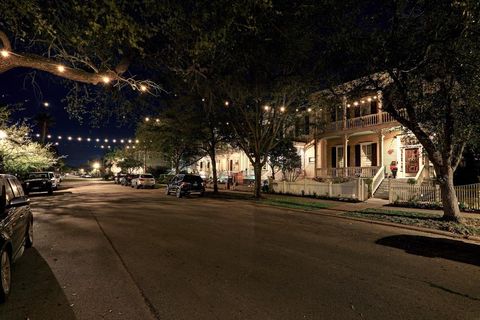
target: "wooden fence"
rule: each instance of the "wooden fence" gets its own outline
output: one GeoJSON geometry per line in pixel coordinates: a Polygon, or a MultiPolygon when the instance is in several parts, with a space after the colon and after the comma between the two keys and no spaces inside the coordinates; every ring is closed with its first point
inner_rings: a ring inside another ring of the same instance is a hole
{"type": "Polygon", "coordinates": [[[368,186],[364,183],[363,179],[355,179],[348,182],[335,184],[330,182],[323,183],[312,180],[304,179],[306,180],[298,180],[294,182],[280,181],[282,182],[273,182],[272,186],[275,193],[278,193],[300,195],[313,195],[330,197],[334,197],[356,199],[363,201],[368,199],[368,186]]]}
{"type": "MultiPolygon", "coordinates": [[[[441,203],[441,193],[438,185],[425,184],[419,185],[408,185],[391,183],[389,190],[389,199],[390,203],[397,202],[409,202],[434,203],[441,203]]],[[[455,186],[455,190],[457,195],[458,201],[460,206],[466,209],[475,210],[480,210],[480,184],[471,184],[469,185],[455,186]]]]}

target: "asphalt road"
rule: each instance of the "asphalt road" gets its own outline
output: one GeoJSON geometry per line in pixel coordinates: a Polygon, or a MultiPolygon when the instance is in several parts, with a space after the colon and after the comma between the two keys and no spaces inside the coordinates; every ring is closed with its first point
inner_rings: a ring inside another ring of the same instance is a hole
{"type": "Polygon", "coordinates": [[[480,246],[457,240],[450,240],[426,234],[314,214],[304,214],[283,209],[265,207],[241,200],[190,197],[180,199],[164,195],[163,190],[136,190],[108,183],[86,181],[65,184],[64,189],[51,196],[32,197],[35,222],[35,243],[16,264],[13,272],[14,286],[10,300],[0,308],[0,320],[19,319],[257,319],[480,319],[480,246]]]}

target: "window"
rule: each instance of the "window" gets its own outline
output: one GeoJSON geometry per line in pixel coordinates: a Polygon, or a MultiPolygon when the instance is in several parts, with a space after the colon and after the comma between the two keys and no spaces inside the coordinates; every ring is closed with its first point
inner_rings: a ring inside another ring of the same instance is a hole
{"type": "Polygon", "coordinates": [[[203,161],[201,161],[200,164],[200,170],[203,170],[203,161]]]}
{"type": "Polygon", "coordinates": [[[17,187],[18,195],[16,193],[15,195],[20,197],[25,195],[24,192],[23,187],[19,181],[20,180],[14,179],[16,180],[12,180],[16,183],[17,187]]]}
{"type": "Polygon", "coordinates": [[[207,169],[210,169],[210,162],[207,162],[207,169]]]}
{"type": "Polygon", "coordinates": [[[7,203],[9,203],[14,197],[14,195],[11,187],[7,180],[5,182],[6,199],[7,203]]]}

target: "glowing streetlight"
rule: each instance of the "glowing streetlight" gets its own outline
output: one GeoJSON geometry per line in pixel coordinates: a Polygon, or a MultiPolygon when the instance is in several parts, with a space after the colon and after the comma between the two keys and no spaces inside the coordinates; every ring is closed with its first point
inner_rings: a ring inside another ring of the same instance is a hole
{"type": "Polygon", "coordinates": [[[101,166],[99,162],[95,162],[92,164],[92,168],[96,170],[100,169],[100,165],[101,166]]]}

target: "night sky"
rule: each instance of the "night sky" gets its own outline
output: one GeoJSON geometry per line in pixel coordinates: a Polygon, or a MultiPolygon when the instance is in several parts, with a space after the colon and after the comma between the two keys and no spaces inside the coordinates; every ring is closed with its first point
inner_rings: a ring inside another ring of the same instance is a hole
{"type": "Polygon", "coordinates": [[[70,118],[65,109],[65,105],[62,101],[66,94],[66,90],[58,81],[53,81],[48,77],[36,77],[37,90],[35,89],[30,78],[25,76],[32,70],[20,69],[14,69],[0,75],[0,104],[6,104],[23,103],[23,110],[14,109],[12,120],[17,121],[25,120],[33,129],[33,136],[40,131],[35,127],[34,116],[39,113],[47,110],[55,120],[49,131],[53,138],[62,135],[62,140],[52,139],[52,142],[60,141],[58,148],[60,155],[66,155],[66,163],[71,166],[79,166],[92,159],[98,159],[109,149],[101,149],[99,145],[109,145],[113,148],[115,144],[111,143],[111,139],[134,138],[134,127],[118,127],[116,123],[105,123],[99,128],[91,128],[88,123],[80,124],[78,120],[70,118]],[[75,141],[79,136],[83,138],[91,137],[93,142],[75,141]],[[109,139],[109,143],[95,143],[94,138],[109,139]],[[71,135],[73,140],[69,142],[66,138],[71,135]],[[49,106],[45,107],[43,102],[48,102],[49,106]]]}

